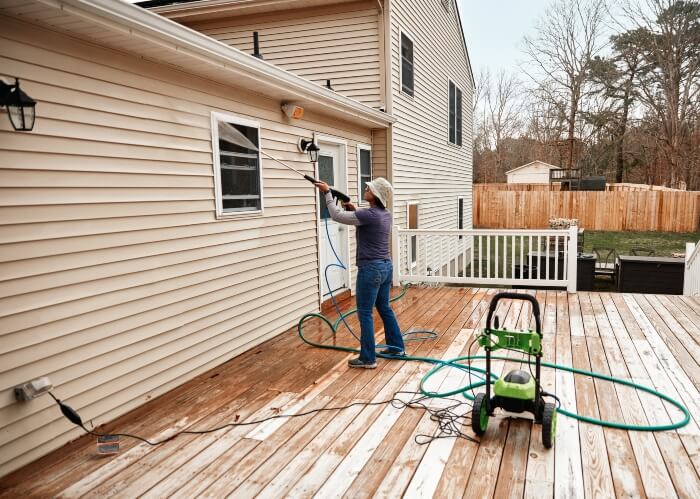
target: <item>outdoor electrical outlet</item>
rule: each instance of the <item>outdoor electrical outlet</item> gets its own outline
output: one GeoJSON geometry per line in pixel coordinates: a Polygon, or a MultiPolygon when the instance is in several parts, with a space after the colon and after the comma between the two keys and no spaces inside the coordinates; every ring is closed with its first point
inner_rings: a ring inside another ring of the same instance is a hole
{"type": "Polygon", "coordinates": [[[28,401],[38,397],[50,391],[53,387],[53,386],[48,377],[40,377],[15,387],[14,390],[16,400],[21,401],[28,401]]]}

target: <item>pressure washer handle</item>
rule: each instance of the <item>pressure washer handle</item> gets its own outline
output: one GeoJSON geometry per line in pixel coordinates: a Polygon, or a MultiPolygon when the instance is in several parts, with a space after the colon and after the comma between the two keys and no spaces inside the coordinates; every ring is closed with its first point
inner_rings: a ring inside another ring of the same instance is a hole
{"type": "MultiPolygon", "coordinates": [[[[345,194],[335,189],[331,188],[330,191],[333,197],[339,200],[344,203],[350,202],[350,197],[345,194]]],[[[305,174],[304,177],[305,179],[314,184],[320,182],[314,178],[310,176],[305,174]]]]}
{"type": "Polygon", "coordinates": [[[536,328],[536,332],[542,337],[540,310],[538,300],[533,296],[528,294],[508,292],[503,292],[495,295],[491,301],[487,317],[486,328],[491,330],[492,319],[496,309],[499,300],[503,299],[507,299],[529,301],[532,306],[532,312],[535,318],[536,328]]]}

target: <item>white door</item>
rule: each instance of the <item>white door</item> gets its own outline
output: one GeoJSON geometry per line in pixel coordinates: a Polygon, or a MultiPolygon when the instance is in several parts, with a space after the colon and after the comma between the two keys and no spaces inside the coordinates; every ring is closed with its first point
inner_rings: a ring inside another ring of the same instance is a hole
{"type": "MultiPolygon", "coordinates": [[[[338,264],[337,256],[345,267],[349,269],[349,263],[347,259],[347,240],[348,226],[337,223],[330,218],[324,199],[319,192],[319,204],[320,226],[321,287],[323,300],[330,299],[330,292],[337,293],[342,291],[348,287],[348,271],[334,265],[326,270],[327,264],[338,264]]],[[[341,148],[336,146],[325,147],[322,143],[318,161],[318,178],[342,191],[344,190],[344,174],[342,161],[341,148]]]]}

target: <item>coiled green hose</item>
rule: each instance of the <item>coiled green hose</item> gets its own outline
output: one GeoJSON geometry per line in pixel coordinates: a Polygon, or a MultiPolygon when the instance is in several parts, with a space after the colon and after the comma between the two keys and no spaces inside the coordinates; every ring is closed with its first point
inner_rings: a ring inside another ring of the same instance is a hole
{"type": "MultiPolygon", "coordinates": [[[[447,397],[462,393],[469,401],[475,398],[469,393],[474,389],[485,385],[487,381],[482,378],[486,370],[470,365],[472,361],[487,358],[483,355],[473,356],[463,356],[448,360],[444,360],[427,357],[410,356],[400,357],[401,360],[421,361],[436,364],[422,378],[420,384],[420,392],[429,397],[447,397]],[[444,368],[454,368],[473,373],[479,373],[480,380],[474,383],[445,392],[434,392],[427,390],[425,386],[431,377],[444,368]]],[[[656,425],[636,425],[604,420],[574,413],[563,408],[557,408],[557,412],[580,421],[611,428],[638,431],[661,431],[679,429],[690,422],[690,414],[688,410],[683,404],[668,396],[654,389],[621,378],[542,361],[542,366],[612,382],[640,390],[650,394],[670,403],[681,411],[685,417],[680,421],[668,424],[656,425]]],[[[356,313],[356,308],[344,313],[333,323],[322,314],[308,313],[302,316],[298,323],[298,333],[303,342],[315,347],[341,351],[358,353],[359,349],[348,347],[329,345],[314,342],[304,337],[303,330],[303,325],[306,320],[313,318],[318,318],[330,328],[334,335],[340,323],[351,314],[356,313]]],[[[494,360],[507,360],[535,364],[531,361],[501,356],[490,356],[494,360]]],[[[406,294],[409,286],[405,285],[400,294],[390,300],[391,303],[401,298],[406,294]]],[[[431,338],[431,336],[426,336],[404,340],[408,341],[417,341],[431,338]]],[[[398,358],[390,355],[376,354],[380,357],[391,358],[398,358]]],[[[492,382],[499,378],[492,373],[492,382]]]]}

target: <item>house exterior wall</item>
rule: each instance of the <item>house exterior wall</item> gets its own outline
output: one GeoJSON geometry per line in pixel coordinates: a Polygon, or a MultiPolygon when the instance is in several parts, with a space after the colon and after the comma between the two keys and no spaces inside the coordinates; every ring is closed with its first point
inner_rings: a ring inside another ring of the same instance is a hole
{"type": "Polygon", "coordinates": [[[216,111],[259,121],[262,149],[304,172],[313,173],[312,166],[296,150],[297,139],[315,132],[346,139],[350,194],[356,197],[356,144],[372,141],[370,129],[319,117],[290,124],[280,111],[280,102],[228,87],[0,16],[0,59],[5,73],[21,78],[23,89],[38,101],[36,126],[32,133],[13,132],[6,117],[0,119],[0,423],[0,476],[83,434],[63,417],[47,395],[24,404],[15,403],[11,387],[42,375],[50,376],[57,396],[80,412],[83,419],[103,424],[292,326],[301,314],[319,309],[317,213],[315,192],[307,182],[272,161],[263,159],[264,214],[223,220],[215,217],[210,115],[216,111]]]}
{"type": "Polygon", "coordinates": [[[551,167],[540,162],[526,166],[510,173],[507,173],[507,183],[538,184],[549,184],[549,172],[551,167]]]}
{"type": "Polygon", "coordinates": [[[427,2],[419,0],[392,0],[385,9],[390,11],[391,25],[391,64],[392,100],[390,110],[397,119],[391,130],[393,183],[396,190],[394,202],[395,222],[406,229],[406,207],[409,202],[419,202],[419,229],[457,229],[458,196],[464,198],[464,229],[472,228],[472,109],[473,85],[464,49],[456,10],[447,13],[440,2],[427,2]],[[449,80],[453,81],[463,92],[463,145],[458,147],[448,142],[449,80]],[[402,92],[400,78],[400,31],[407,32],[414,43],[415,90],[413,98],[402,92]]]}
{"type": "Polygon", "coordinates": [[[383,39],[381,33],[381,16],[376,2],[357,2],[348,4],[228,18],[212,21],[202,21],[187,26],[247,53],[253,53],[253,31],[259,32],[260,50],[265,60],[304,78],[324,86],[329,78],[334,90],[374,108],[383,106],[383,39]]]}

